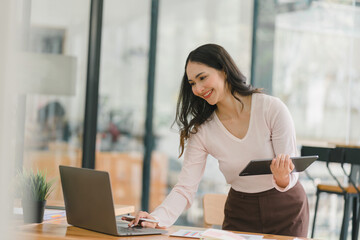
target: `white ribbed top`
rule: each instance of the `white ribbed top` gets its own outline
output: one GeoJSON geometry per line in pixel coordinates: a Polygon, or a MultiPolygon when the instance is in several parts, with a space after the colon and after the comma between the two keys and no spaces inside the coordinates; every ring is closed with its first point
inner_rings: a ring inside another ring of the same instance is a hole
{"type": "Polygon", "coordinates": [[[289,184],[286,188],[282,188],[276,185],[272,175],[246,176],[240,178],[239,174],[244,167],[252,160],[257,159],[272,158],[281,153],[297,156],[296,137],[293,121],[287,108],[283,102],[279,99],[265,94],[256,93],[252,95],[250,119],[248,130],[244,137],[240,139],[231,134],[220,121],[215,112],[208,121],[203,124],[198,128],[198,132],[190,137],[185,149],[183,166],[176,185],[161,205],[150,214],[159,220],[159,226],[171,226],[185,209],[191,206],[193,200],[204,172],[208,153],[218,160],[220,170],[223,174],[228,184],[237,191],[252,193],[260,192],[268,190],[274,187],[280,191],[286,191],[295,185],[298,179],[298,173],[291,174],[289,184]]]}

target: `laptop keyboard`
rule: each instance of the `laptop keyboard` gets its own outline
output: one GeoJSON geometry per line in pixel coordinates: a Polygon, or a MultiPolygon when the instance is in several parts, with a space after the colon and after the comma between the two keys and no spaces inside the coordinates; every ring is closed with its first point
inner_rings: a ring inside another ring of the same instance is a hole
{"type": "Polygon", "coordinates": [[[142,233],[146,233],[150,230],[145,228],[144,228],[140,226],[130,227],[126,227],[118,226],[117,229],[118,227],[118,232],[124,234],[129,235],[142,233]]]}
{"type": "Polygon", "coordinates": [[[117,227],[118,233],[121,237],[122,234],[123,236],[128,235],[143,235],[156,234],[160,234],[167,233],[167,231],[158,229],[150,228],[148,228],[140,226],[128,227],[128,223],[121,222],[117,222],[117,227]]]}
{"type": "Polygon", "coordinates": [[[121,220],[118,220],[117,223],[117,229],[119,234],[122,235],[139,235],[156,234],[160,234],[160,232],[158,232],[162,230],[158,230],[151,228],[147,228],[140,226],[128,227],[128,222],[125,222],[121,220]]]}
{"type": "Polygon", "coordinates": [[[118,227],[118,231],[123,232],[137,232],[141,229],[143,228],[141,227],[126,227],[118,226],[117,229],[118,227]]]}

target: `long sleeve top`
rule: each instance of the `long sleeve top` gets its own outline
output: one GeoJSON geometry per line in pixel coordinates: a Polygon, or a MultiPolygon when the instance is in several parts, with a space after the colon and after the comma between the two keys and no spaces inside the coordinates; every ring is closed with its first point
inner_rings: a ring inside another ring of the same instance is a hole
{"type": "Polygon", "coordinates": [[[251,160],[259,159],[272,158],[281,153],[288,154],[293,157],[297,155],[296,137],[295,130],[292,118],[285,104],[278,98],[264,94],[258,93],[252,94],[249,126],[246,135],[241,139],[236,137],[229,132],[221,122],[214,111],[210,118],[198,128],[198,132],[190,136],[186,145],[182,169],[179,175],[177,183],[163,202],[150,214],[159,221],[159,226],[169,227],[173,224],[184,210],[190,207],[196,194],[197,190],[205,169],[208,153],[218,160],[220,170],[223,174],[227,182],[234,190],[249,193],[255,193],[264,191],[275,188],[280,191],[286,191],[294,186],[298,179],[298,173],[291,173],[288,186],[284,188],[279,187],[274,180],[273,175],[239,176],[239,174],[251,160]]]}

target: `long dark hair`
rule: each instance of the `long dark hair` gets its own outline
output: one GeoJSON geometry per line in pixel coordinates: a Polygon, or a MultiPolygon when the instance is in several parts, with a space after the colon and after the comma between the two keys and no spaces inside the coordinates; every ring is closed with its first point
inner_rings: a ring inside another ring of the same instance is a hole
{"type": "Polygon", "coordinates": [[[185,72],[182,81],[177,106],[175,122],[176,122],[180,129],[180,153],[179,157],[181,157],[184,151],[184,147],[185,143],[190,136],[190,134],[194,134],[198,132],[198,127],[209,118],[217,107],[216,105],[211,105],[205,100],[193,94],[191,85],[189,84],[186,72],[187,65],[190,61],[204,64],[220,71],[224,71],[227,77],[226,79],[226,83],[235,99],[236,99],[243,105],[243,103],[236,95],[248,96],[252,94],[262,92],[258,89],[254,88],[250,85],[246,84],[246,78],[240,71],[227,51],[221,46],[214,44],[207,44],[201,46],[190,52],[186,60],[185,67],[185,72]]]}

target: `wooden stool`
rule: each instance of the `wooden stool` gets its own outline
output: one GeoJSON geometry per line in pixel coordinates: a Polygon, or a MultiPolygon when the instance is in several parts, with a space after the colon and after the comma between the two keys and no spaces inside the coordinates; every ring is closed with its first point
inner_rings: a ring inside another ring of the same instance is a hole
{"type": "Polygon", "coordinates": [[[203,198],[204,221],[205,228],[206,227],[210,227],[213,225],[222,225],[224,220],[224,208],[227,197],[227,195],[225,194],[205,194],[203,198]]]}

